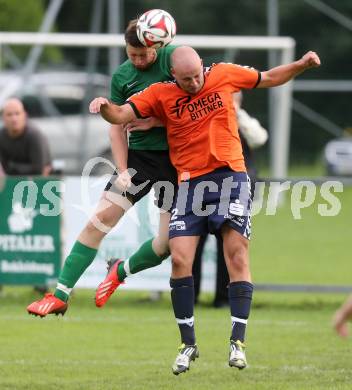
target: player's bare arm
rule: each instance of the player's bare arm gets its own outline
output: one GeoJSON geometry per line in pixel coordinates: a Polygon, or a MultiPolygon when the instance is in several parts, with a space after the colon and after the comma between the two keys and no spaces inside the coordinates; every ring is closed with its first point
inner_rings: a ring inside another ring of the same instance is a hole
{"type": "Polygon", "coordinates": [[[90,103],[89,108],[90,113],[94,113],[95,114],[100,113],[103,118],[107,121],[112,124],[124,124],[132,121],[136,119],[136,116],[132,108],[129,104],[125,104],[121,106],[111,103],[107,98],[101,97],[96,98],[90,103]]]}
{"type": "Polygon", "coordinates": [[[109,135],[110,138],[112,154],[115,165],[119,171],[123,171],[127,169],[128,144],[127,135],[123,125],[118,125],[114,124],[110,126],[109,135]]]}
{"type": "Polygon", "coordinates": [[[281,65],[264,72],[261,72],[261,80],[259,84],[258,83],[258,88],[265,88],[278,86],[283,84],[287,82],[306,70],[312,68],[319,67],[321,63],[318,55],[314,51],[309,51],[300,59],[292,63],[285,65],[281,65]]]}
{"type": "Polygon", "coordinates": [[[119,188],[129,188],[131,185],[131,178],[129,174],[127,169],[128,151],[128,144],[126,131],[124,129],[123,125],[116,125],[111,125],[109,135],[110,135],[112,155],[119,174],[116,180],[116,184],[117,184],[119,188]]]}

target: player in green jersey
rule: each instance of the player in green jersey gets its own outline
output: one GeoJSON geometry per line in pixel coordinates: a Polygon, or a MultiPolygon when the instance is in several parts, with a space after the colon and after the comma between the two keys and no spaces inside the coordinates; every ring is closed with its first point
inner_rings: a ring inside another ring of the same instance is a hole
{"type": "MultiPolygon", "coordinates": [[[[169,256],[168,239],[168,226],[173,196],[173,190],[177,184],[177,175],[170,161],[165,129],[157,118],[147,118],[132,122],[125,126],[112,125],[110,131],[112,150],[117,168],[105,189],[96,211],[80,234],[65,261],[54,294],[46,294],[44,298],[31,304],[26,308],[29,313],[43,317],[49,314],[64,314],[67,309],[67,302],[73,288],[88,266],[93,262],[101,242],[105,236],[119,221],[128,209],[150,191],[158,183],[168,183],[172,185],[156,189],[156,203],[161,209],[159,231],[157,236],[147,241],[126,261],[116,259],[109,262],[109,274],[113,273],[117,276],[114,281],[103,282],[99,287],[96,294],[96,304],[99,308],[104,305],[110,296],[128,275],[158,265],[169,256]],[[127,130],[152,129],[148,131],[133,132],[127,141],[127,130]]],[[[170,65],[170,57],[175,47],[169,46],[157,50],[145,47],[139,42],[136,32],[136,20],[132,20],[125,31],[126,51],[129,59],[119,66],[112,77],[110,100],[120,106],[133,94],[142,90],[154,82],[171,80],[170,65]]]]}

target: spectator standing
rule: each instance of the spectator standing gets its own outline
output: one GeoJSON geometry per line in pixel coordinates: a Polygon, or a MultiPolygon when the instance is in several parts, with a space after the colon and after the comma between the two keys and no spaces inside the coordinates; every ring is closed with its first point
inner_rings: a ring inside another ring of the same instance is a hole
{"type": "Polygon", "coordinates": [[[21,101],[16,98],[11,98],[5,103],[2,114],[3,123],[3,127],[0,131],[0,162],[6,175],[15,175],[19,176],[36,175],[40,175],[47,176],[51,170],[51,161],[49,148],[47,140],[38,130],[28,123],[28,116],[21,101]]]}

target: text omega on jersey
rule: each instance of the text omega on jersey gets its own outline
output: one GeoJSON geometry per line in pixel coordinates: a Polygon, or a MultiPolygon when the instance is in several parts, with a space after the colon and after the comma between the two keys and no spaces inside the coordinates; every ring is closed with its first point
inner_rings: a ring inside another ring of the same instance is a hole
{"type": "Polygon", "coordinates": [[[216,92],[200,98],[196,101],[187,104],[187,109],[190,114],[191,120],[195,120],[202,117],[215,110],[223,107],[223,103],[219,94],[216,92]]]}

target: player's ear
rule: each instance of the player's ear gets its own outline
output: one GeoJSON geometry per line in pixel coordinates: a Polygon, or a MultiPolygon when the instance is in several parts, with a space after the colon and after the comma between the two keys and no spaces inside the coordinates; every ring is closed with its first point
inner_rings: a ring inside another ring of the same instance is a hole
{"type": "Polygon", "coordinates": [[[172,76],[175,77],[175,72],[173,67],[171,67],[170,70],[172,76]]]}

